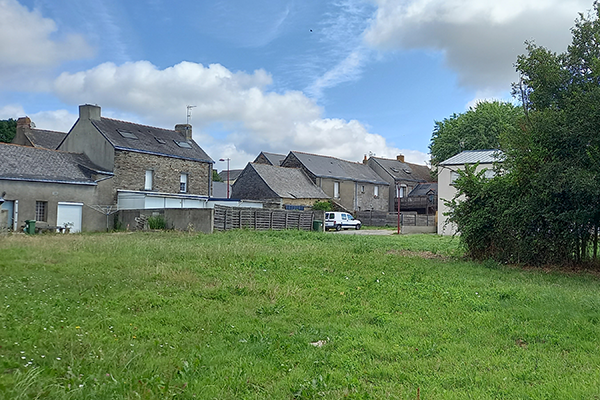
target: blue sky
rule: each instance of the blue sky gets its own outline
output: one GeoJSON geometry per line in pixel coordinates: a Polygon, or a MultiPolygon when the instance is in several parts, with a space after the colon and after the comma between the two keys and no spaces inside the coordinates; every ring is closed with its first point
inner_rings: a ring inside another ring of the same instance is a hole
{"type": "Polygon", "coordinates": [[[484,99],[510,99],[510,84],[517,79],[513,66],[527,39],[560,52],[566,48],[575,18],[592,7],[592,0],[279,0],[178,1],[152,0],[0,0],[0,119],[30,116],[38,128],[67,131],[77,119],[78,105],[86,103],[101,105],[103,116],[168,128],[186,121],[186,105],[196,106],[192,111],[193,138],[215,159],[231,157],[231,168],[241,168],[261,151],[285,153],[291,150],[314,152],[360,162],[366,153],[391,158],[402,152],[410,162],[425,163],[434,122],[464,111],[484,99]]]}

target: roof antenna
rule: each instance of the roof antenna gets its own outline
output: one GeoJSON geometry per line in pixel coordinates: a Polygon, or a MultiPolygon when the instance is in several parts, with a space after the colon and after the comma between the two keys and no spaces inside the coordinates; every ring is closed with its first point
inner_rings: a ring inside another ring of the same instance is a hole
{"type": "Polygon", "coordinates": [[[192,109],[198,106],[192,105],[187,105],[187,113],[186,124],[188,124],[189,126],[192,116],[192,109]]]}

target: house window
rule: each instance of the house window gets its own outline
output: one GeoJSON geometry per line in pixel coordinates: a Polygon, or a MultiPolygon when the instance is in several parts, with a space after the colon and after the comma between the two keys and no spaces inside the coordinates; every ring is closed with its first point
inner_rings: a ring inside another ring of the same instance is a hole
{"type": "Polygon", "coordinates": [[[459,177],[459,176],[458,172],[454,171],[452,171],[450,172],[451,184],[453,184],[459,177]]]}
{"type": "Polygon", "coordinates": [[[36,221],[47,222],[47,202],[43,201],[36,201],[36,221]]]}
{"type": "Polygon", "coordinates": [[[363,185],[361,185],[361,193],[365,193],[365,186],[363,185]]]}
{"type": "Polygon", "coordinates": [[[144,190],[152,190],[153,188],[153,170],[146,170],[145,173],[145,179],[144,190]]]}
{"type": "Polygon", "coordinates": [[[340,198],[340,183],[338,182],[334,182],[334,198],[340,198]]]}
{"type": "Polygon", "coordinates": [[[400,198],[404,198],[406,195],[406,189],[407,189],[406,185],[401,185],[397,187],[397,196],[400,198]]]}
{"type": "Polygon", "coordinates": [[[180,177],[180,192],[184,193],[187,192],[187,187],[188,175],[186,174],[181,174],[180,177]]]}
{"type": "Polygon", "coordinates": [[[378,186],[374,186],[374,197],[377,198],[379,197],[379,188],[378,186]]]}

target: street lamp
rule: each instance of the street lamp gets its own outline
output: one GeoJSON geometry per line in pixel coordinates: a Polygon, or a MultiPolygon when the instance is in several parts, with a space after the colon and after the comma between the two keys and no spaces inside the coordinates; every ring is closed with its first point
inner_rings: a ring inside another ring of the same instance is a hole
{"type": "Polygon", "coordinates": [[[225,159],[222,158],[218,160],[222,162],[227,161],[227,183],[226,181],[227,188],[227,197],[229,200],[230,196],[229,188],[230,172],[230,158],[227,158],[225,159]]]}

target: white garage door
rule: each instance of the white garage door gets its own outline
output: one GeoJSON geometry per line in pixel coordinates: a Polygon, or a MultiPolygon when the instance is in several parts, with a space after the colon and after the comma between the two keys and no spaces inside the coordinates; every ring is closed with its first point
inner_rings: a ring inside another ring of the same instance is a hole
{"type": "Polygon", "coordinates": [[[65,224],[69,224],[71,232],[81,232],[82,217],[82,213],[83,203],[75,203],[59,202],[57,212],[57,226],[64,226],[65,224]]]}

